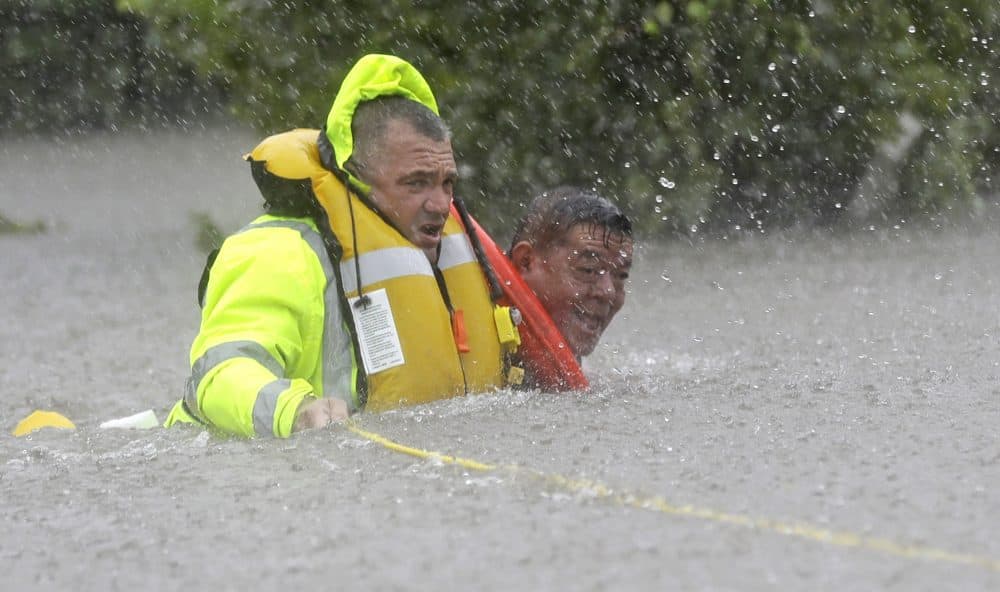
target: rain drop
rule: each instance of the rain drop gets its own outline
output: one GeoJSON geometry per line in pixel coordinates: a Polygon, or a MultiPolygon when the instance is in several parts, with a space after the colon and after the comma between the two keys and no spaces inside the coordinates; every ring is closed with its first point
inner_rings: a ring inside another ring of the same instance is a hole
{"type": "Polygon", "coordinates": [[[912,34],[916,32],[916,28],[914,25],[910,25],[907,30],[908,30],[908,32],[912,34]]]}
{"type": "Polygon", "coordinates": [[[768,64],[767,69],[772,72],[776,70],[776,64],[773,62],[772,62],[768,64]]]}
{"type": "Polygon", "coordinates": [[[846,107],[842,105],[838,105],[836,109],[837,114],[842,114],[846,113],[846,107]]]}

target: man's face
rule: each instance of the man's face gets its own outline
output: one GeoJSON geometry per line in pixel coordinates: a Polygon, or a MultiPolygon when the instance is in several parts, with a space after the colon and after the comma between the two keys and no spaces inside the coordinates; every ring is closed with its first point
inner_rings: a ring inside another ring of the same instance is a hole
{"type": "Polygon", "coordinates": [[[396,120],[389,122],[380,154],[373,157],[373,161],[363,175],[363,179],[371,186],[370,198],[376,206],[410,242],[423,250],[433,262],[437,259],[437,250],[453,197],[454,184],[457,178],[457,169],[449,140],[435,141],[419,133],[409,123],[396,120]]]}
{"type": "Polygon", "coordinates": [[[625,296],[625,283],[629,275],[632,263],[633,242],[630,238],[615,234],[606,237],[606,230],[586,223],[571,227],[564,236],[545,249],[539,250],[527,242],[518,243],[512,250],[512,259],[523,277],[539,298],[577,357],[589,355],[595,348],[601,335],[624,304],[625,296]]]}

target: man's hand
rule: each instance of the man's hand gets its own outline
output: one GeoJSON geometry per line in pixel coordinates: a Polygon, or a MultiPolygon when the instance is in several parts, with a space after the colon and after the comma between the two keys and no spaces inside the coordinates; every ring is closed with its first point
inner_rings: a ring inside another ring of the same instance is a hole
{"type": "Polygon", "coordinates": [[[335,398],[318,398],[304,401],[299,407],[292,430],[293,433],[308,429],[319,428],[348,418],[349,412],[345,402],[335,398]]]}

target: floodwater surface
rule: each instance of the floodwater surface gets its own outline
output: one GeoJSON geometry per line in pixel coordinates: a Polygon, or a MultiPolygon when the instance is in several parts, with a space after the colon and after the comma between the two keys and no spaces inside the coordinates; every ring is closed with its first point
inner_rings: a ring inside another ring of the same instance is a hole
{"type": "Polygon", "coordinates": [[[100,422],[153,408],[162,420],[187,378],[188,347],[199,326],[195,289],[205,255],[196,248],[193,215],[206,214],[230,232],[254,217],[260,201],[240,156],[255,144],[250,132],[220,128],[194,132],[9,141],[0,150],[0,212],[20,222],[44,221],[47,233],[0,236],[0,275],[4,282],[0,345],[0,497],[0,563],[5,589],[136,590],[140,589],[579,590],[1000,590],[1000,281],[995,270],[1000,241],[995,231],[880,229],[847,237],[775,237],[639,246],[627,304],[585,366],[595,387],[584,395],[504,391],[356,418],[359,427],[407,446],[495,465],[489,472],[397,452],[341,425],[284,439],[224,440],[191,430],[101,431],[100,422]],[[46,430],[21,439],[9,435],[17,421],[38,408],[58,411],[78,423],[76,432],[46,430]]]}

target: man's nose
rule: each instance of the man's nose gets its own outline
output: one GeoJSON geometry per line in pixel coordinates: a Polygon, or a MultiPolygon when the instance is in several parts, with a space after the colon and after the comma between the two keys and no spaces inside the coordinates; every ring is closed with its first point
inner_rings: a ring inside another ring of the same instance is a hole
{"type": "Polygon", "coordinates": [[[593,283],[594,291],[601,297],[613,298],[616,290],[612,275],[608,270],[600,270],[597,274],[593,283]]]}
{"type": "Polygon", "coordinates": [[[452,201],[452,195],[442,187],[437,187],[424,203],[424,209],[428,212],[433,214],[448,215],[452,201]]]}

